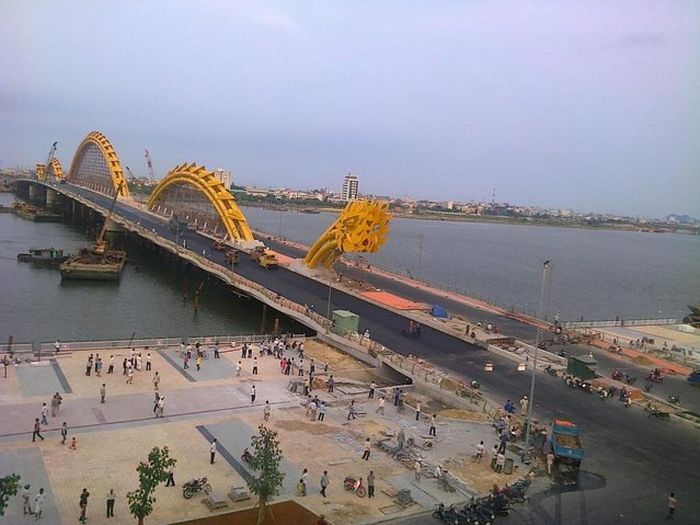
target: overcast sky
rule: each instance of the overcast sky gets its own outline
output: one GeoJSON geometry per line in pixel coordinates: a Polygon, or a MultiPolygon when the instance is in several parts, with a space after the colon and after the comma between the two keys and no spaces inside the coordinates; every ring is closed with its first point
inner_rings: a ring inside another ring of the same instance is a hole
{"type": "Polygon", "coordinates": [[[446,200],[490,199],[495,185],[497,201],[657,217],[673,212],[700,215],[700,1],[564,1],[346,2],[122,1],[2,1],[0,7],[0,166],[32,165],[45,159],[52,141],[59,141],[58,158],[67,169],[76,146],[87,132],[97,128],[111,140],[123,162],[139,176],[146,172],[142,149],[149,148],[159,177],[179,162],[190,161],[233,170],[236,183],[339,190],[343,175],[350,170],[360,178],[361,192],[446,200]]]}

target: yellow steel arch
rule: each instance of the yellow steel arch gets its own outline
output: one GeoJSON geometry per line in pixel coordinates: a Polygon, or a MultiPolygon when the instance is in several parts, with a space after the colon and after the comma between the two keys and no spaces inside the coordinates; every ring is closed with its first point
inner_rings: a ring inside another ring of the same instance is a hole
{"type": "Polygon", "coordinates": [[[220,180],[216,178],[213,172],[209,171],[203,166],[199,166],[194,163],[189,164],[185,163],[174,167],[154,189],[148,202],[148,208],[152,211],[165,189],[174,184],[187,184],[201,192],[210,202],[219,216],[225,228],[230,239],[250,241],[255,239],[244,215],[236,203],[232,195],[220,180]]]}
{"type": "Polygon", "coordinates": [[[110,173],[114,189],[120,197],[129,197],[129,191],[128,187],[121,164],[116,152],[108,139],[100,131],[91,131],[83,140],[76,150],[71,165],[67,180],[71,180],[75,175],[79,168],[79,164],[84,148],[91,144],[96,145],[100,150],[110,173]]]}
{"type": "Polygon", "coordinates": [[[61,165],[59,161],[56,157],[53,157],[48,167],[45,168],[45,178],[48,179],[53,175],[56,181],[60,181],[64,177],[64,173],[61,165]]]}
{"type": "Polygon", "coordinates": [[[310,268],[314,268],[320,263],[329,269],[341,254],[354,252],[375,253],[385,242],[389,229],[390,215],[387,202],[359,200],[349,202],[341,212],[339,216],[313,245],[305,257],[303,262],[310,268]]]}

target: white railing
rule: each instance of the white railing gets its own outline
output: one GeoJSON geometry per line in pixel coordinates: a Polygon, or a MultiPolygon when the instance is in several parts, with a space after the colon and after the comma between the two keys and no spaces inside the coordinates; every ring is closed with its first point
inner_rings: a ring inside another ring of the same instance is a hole
{"type": "Polygon", "coordinates": [[[565,322],[564,321],[563,327],[568,329],[587,328],[621,327],[663,325],[680,324],[681,320],[673,318],[662,318],[658,319],[638,319],[600,320],[565,322]]]}

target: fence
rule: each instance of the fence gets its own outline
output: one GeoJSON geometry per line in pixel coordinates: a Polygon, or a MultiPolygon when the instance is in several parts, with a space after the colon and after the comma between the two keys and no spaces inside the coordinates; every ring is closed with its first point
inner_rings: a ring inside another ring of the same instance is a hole
{"type": "Polygon", "coordinates": [[[595,320],[587,321],[567,322],[563,323],[563,327],[568,329],[589,328],[621,327],[640,326],[665,325],[680,324],[682,320],[671,318],[662,318],[660,319],[637,319],[595,320]]]}

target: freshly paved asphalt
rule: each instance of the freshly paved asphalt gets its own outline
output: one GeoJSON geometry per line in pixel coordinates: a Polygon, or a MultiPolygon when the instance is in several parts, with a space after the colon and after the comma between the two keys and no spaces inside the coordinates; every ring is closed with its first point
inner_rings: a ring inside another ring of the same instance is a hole
{"type": "MultiPolygon", "coordinates": [[[[625,409],[616,401],[600,401],[598,397],[565,387],[560,380],[538,373],[535,405],[536,415],[545,421],[559,417],[574,420],[581,428],[587,453],[578,489],[570,492],[555,490],[532,494],[532,501],[520,517],[507,518],[509,523],[565,523],[598,524],[617,523],[642,524],[663,522],[667,494],[674,490],[680,503],[675,521],[679,523],[700,523],[700,498],[697,493],[700,482],[700,432],[690,425],[677,420],[663,421],[651,418],[637,408],[625,409]]],[[[405,355],[410,353],[428,359],[436,365],[480,382],[486,395],[497,400],[518,399],[529,391],[530,376],[516,371],[513,362],[425,326],[420,339],[407,339],[400,334],[408,322],[401,316],[334,289],[331,306],[353,311],[361,317],[361,332],[369,328],[372,339],[405,355]],[[483,371],[486,360],[495,364],[494,372],[483,371]]],[[[242,275],[299,303],[313,304],[319,313],[326,310],[327,286],[282,268],[272,271],[262,269],[245,256],[235,270],[242,275]]],[[[163,223],[138,210],[118,203],[116,213],[173,240],[174,235],[163,223]]],[[[453,306],[440,296],[432,296],[390,281],[380,287],[425,302],[439,302],[449,309],[453,306]]],[[[223,253],[210,252],[211,240],[189,231],[186,235],[189,249],[200,253],[206,249],[209,258],[224,265],[223,253]]],[[[58,190],[75,192],[104,207],[109,207],[111,199],[71,185],[64,185],[58,190]]],[[[494,318],[502,332],[522,338],[523,331],[535,332],[531,328],[500,318],[494,318]]],[[[490,319],[486,313],[479,311],[481,318],[490,319]]]]}

